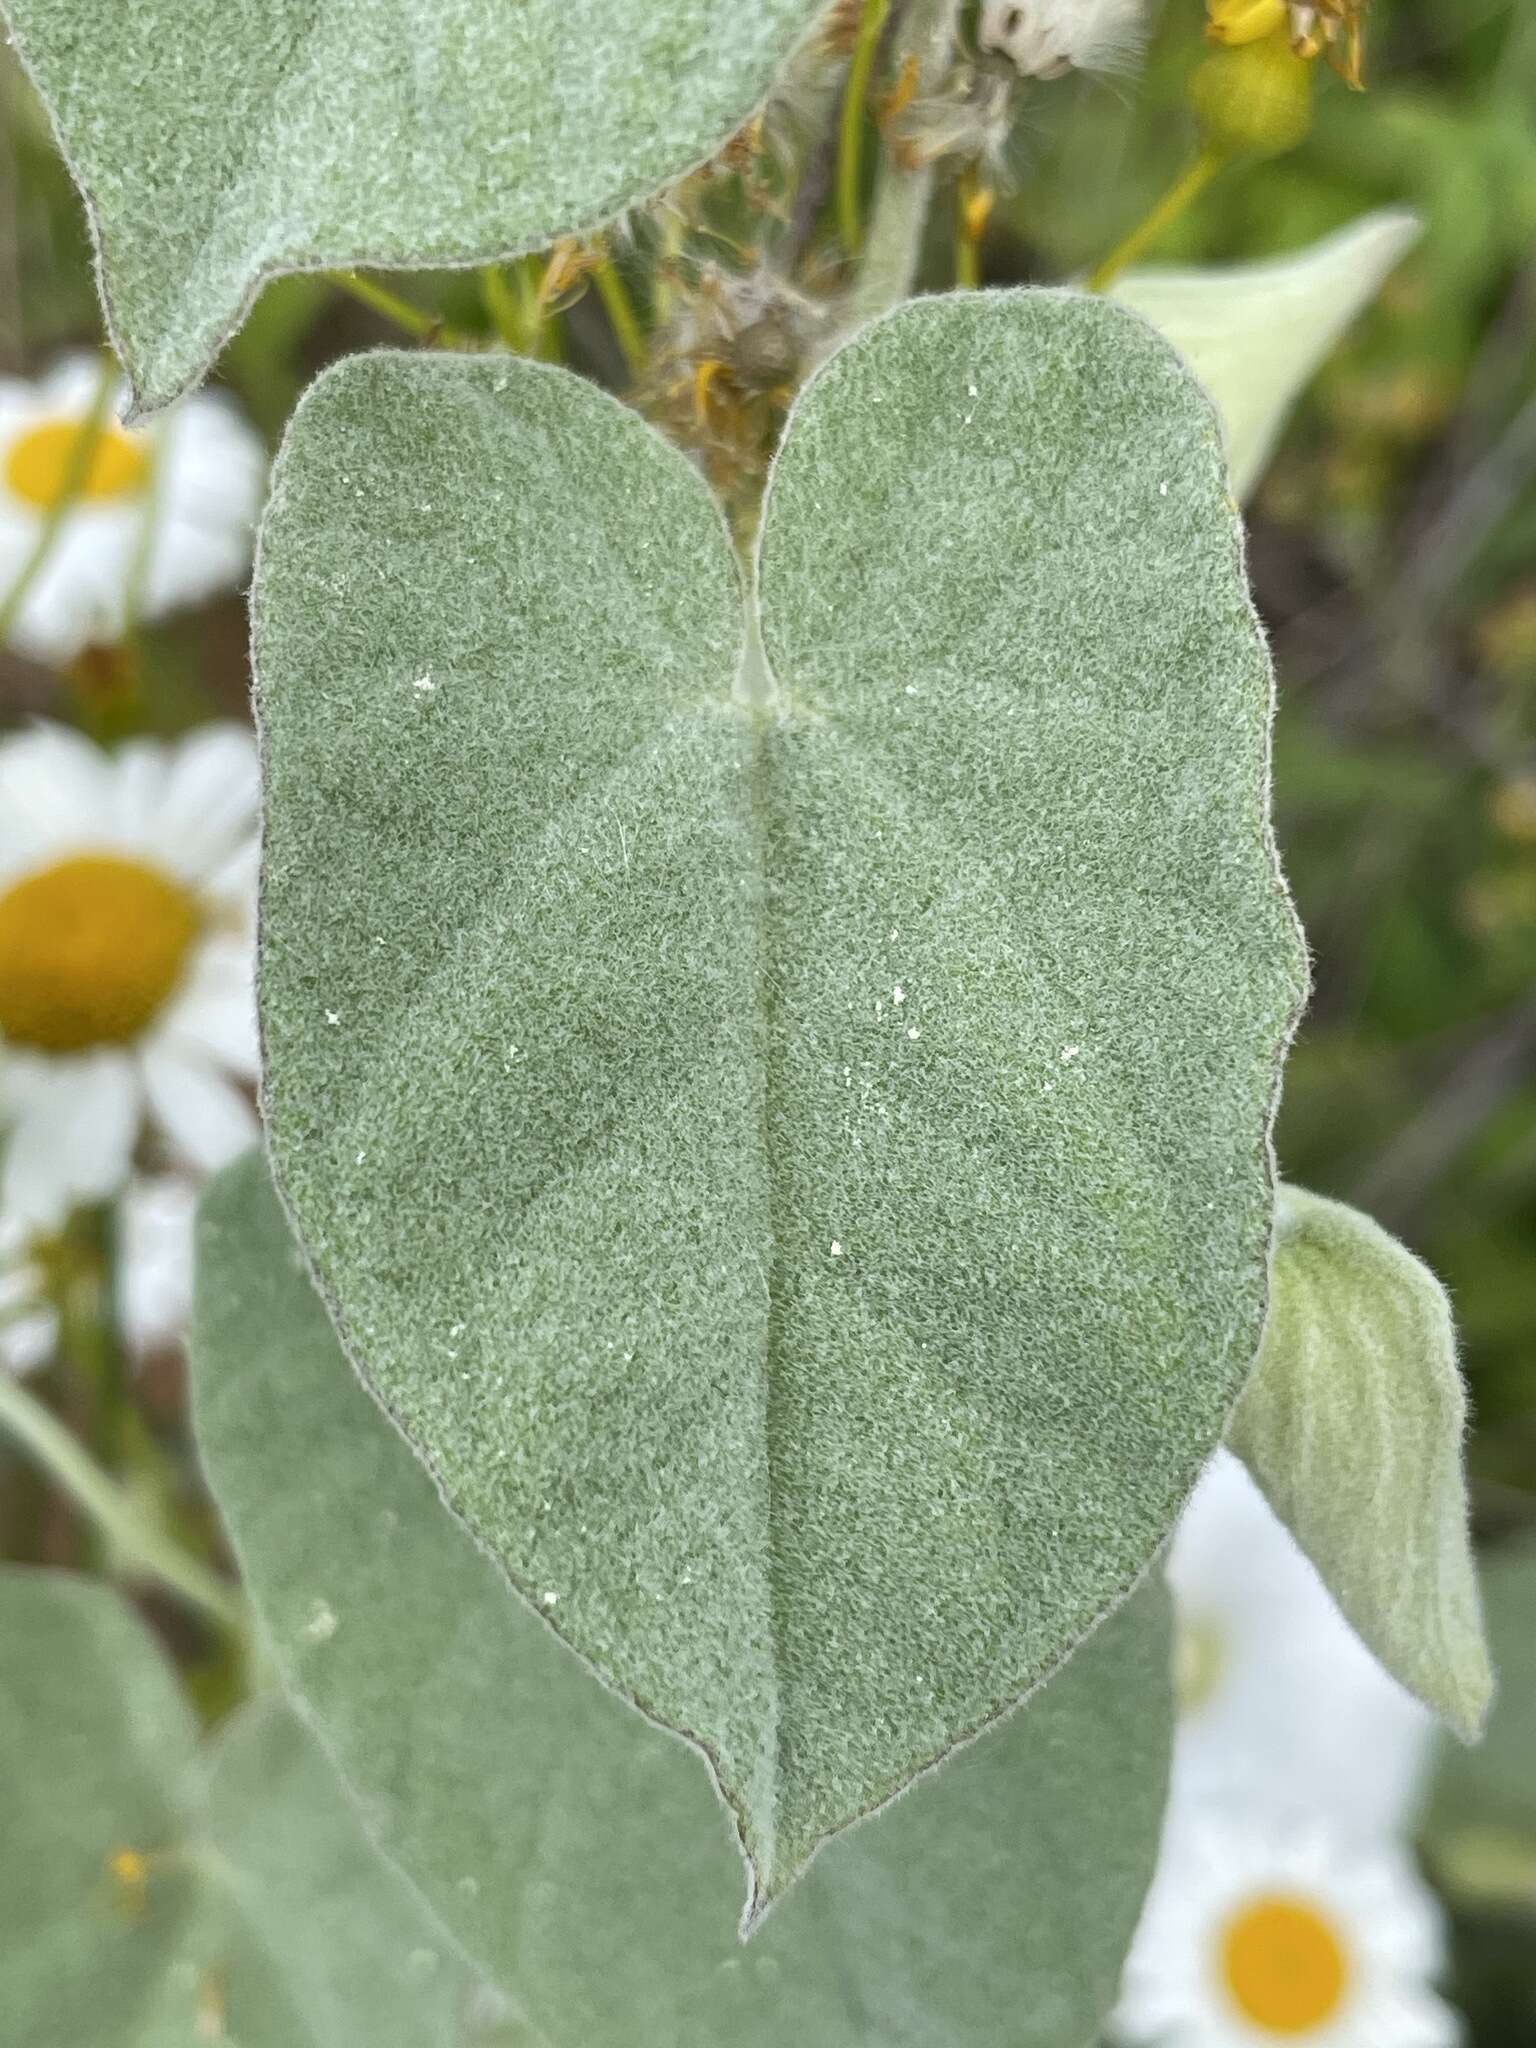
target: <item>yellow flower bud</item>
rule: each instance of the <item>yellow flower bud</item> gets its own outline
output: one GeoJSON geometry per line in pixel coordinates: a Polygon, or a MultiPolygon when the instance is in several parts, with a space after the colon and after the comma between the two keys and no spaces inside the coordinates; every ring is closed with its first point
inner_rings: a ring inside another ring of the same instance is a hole
{"type": "Polygon", "coordinates": [[[1204,147],[1227,154],[1279,155],[1298,145],[1308,133],[1312,117],[1313,68],[1291,48],[1288,30],[1284,28],[1260,40],[1233,44],[1214,51],[1197,67],[1188,84],[1188,99],[1200,123],[1204,147]]]}
{"type": "Polygon", "coordinates": [[[1289,22],[1287,0],[1207,0],[1207,35],[1210,40],[1225,45],[1243,45],[1266,37],[1289,22]]]}

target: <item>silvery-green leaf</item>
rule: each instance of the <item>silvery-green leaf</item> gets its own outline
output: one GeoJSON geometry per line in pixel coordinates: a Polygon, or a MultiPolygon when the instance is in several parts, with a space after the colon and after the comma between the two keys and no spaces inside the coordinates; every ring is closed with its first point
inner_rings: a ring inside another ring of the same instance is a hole
{"type": "Polygon", "coordinates": [[[1492,1684],[1471,1553],[1462,1459],[1465,1407],[1449,1304],[1433,1273],[1373,1221],[1345,1205],[1287,1186],[1279,1192],[1270,1312],[1254,1374],[1233,1414],[1229,1440],[1324,1579],[1348,1620],[1389,1671],[1468,1740],[1476,1738],[1486,1712],[1492,1684]]]}
{"type": "Polygon", "coordinates": [[[268,1701],[243,1710],[200,1756],[193,1722],[159,1650],[116,1594],[91,1581],[13,1567],[0,1572],[0,1840],[0,2038],[41,2048],[189,2048],[213,2038],[253,2048],[450,2048],[463,2041],[472,1977],[399,1878],[371,1848],[333,1770],[286,1710],[268,1701]]]}
{"type": "Polygon", "coordinates": [[[445,1512],[428,1477],[350,1372],[258,1160],[232,1167],[207,1196],[200,1221],[193,1359],[198,1437],[273,1656],[300,1707],[344,1770],[372,1831],[466,1948],[516,1998],[549,2048],[993,2048],[1080,2048],[1108,2009],[1155,1855],[1171,1734],[1167,1611],[1157,1575],[1091,1639],[1043,1694],[972,1744],[886,1812],[833,1840],[744,1948],[737,1939],[741,1869],[727,1817],[696,1754],[598,1685],[445,1512]]]}
{"type": "Polygon", "coordinates": [[[666,0],[213,0],[3,0],[17,46],[48,107],[91,221],[109,327],[142,408],[163,405],[204,373],[265,279],[281,272],[367,264],[406,268],[486,262],[600,225],[706,157],[750,114],[817,8],[817,0],[666,0]]]}
{"type": "Polygon", "coordinates": [[[1372,213],[1294,255],[1247,264],[1186,269],[1157,267],[1129,272],[1112,287],[1110,295],[1141,312],[1179,349],[1213,397],[1222,419],[1234,492],[1245,497],[1261,476],[1290,407],[1329,351],[1418,237],[1423,226],[1415,215],[1398,210],[1372,213]]]}
{"type": "Polygon", "coordinates": [[[1304,962],[1268,835],[1266,769],[1270,674],[1245,589],[1213,415],[1186,370],[1138,318],[1079,294],[1015,292],[921,301],[866,329],[826,363],[797,403],[763,514],[763,658],[746,661],[738,569],[698,476],[640,420],[570,374],[526,363],[372,355],[326,374],[300,408],[278,469],[255,594],[266,781],[262,970],[266,1102],[278,1176],[351,1353],[458,1513],[533,1606],[619,1691],[705,1750],[739,1822],[760,1909],[828,1834],[876,1806],[1043,1681],[1147,1568],[1220,1431],[1259,1342],[1271,1204],[1266,1129],[1304,962]]]}
{"type": "Polygon", "coordinates": [[[170,1671],[125,1603],[105,1586],[68,1575],[8,1567],[0,1576],[0,2036],[38,2048],[125,2048],[137,2042],[179,1953],[194,1901],[184,1870],[164,1865],[141,1894],[114,1877],[110,1860],[122,1851],[158,1857],[174,1854],[185,1834],[180,1795],[195,1752],[196,1726],[170,1671]]]}

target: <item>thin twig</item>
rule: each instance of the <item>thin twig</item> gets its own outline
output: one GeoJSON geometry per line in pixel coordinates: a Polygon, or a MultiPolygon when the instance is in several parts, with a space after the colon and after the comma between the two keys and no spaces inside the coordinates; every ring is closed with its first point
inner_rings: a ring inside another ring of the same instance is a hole
{"type": "Polygon", "coordinates": [[[158,1579],[220,1627],[238,1636],[244,1633],[244,1612],[239,1598],[220,1577],[161,1533],[142,1513],[126,1491],[99,1468],[73,1436],[14,1375],[0,1371],[0,1426],[31,1454],[34,1460],[101,1530],[125,1562],[158,1579]]]}
{"type": "Polygon", "coordinates": [[[71,511],[85,487],[102,433],[117,377],[116,364],[104,354],[101,371],[87,411],[70,446],[58,494],[45,509],[31,548],[0,604],[0,646],[6,641],[27,595],[46,563],[71,511]]]}

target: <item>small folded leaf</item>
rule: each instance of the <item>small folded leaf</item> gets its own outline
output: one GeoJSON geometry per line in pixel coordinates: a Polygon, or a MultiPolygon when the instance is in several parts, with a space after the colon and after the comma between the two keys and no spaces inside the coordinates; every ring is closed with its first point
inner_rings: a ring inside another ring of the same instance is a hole
{"type": "Polygon", "coordinates": [[[14,1567],[0,1571],[0,1637],[7,1653],[0,1683],[0,2033],[34,2048],[179,2048],[208,2040],[238,2041],[245,2048],[452,2048],[470,2038],[463,2025],[473,1981],[401,1880],[370,1847],[335,1773],[286,1710],[268,1701],[244,1709],[199,1756],[193,1722],[159,1650],[116,1594],[90,1581],[14,1567]]]}
{"type": "Polygon", "coordinates": [[[362,264],[414,268],[493,261],[602,224],[708,156],[754,110],[820,0],[666,0],[526,0],[487,6],[483,0],[140,0],[5,0],[15,42],[48,107],[91,221],[109,327],[142,409],[163,405],[199,378],[243,318],[262,281],[283,272],[362,264]]]}
{"type": "Polygon", "coordinates": [[[622,1693],[705,1749],[739,1821],[760,1908],[831,1832],[873,1808],[1040,1683],[1146,1570],[1219,1433],[1259,1342],[1271,1200],[1265,1132],[1304,965],[1266,824],[1269,671],[1244,587],[1211,411],[1172,353],[1133,315],[1074,294],[1011,293],[919,302],[868,328],[821,369],[797,405],[764,508],[762,633],[777,677],[748,662],[738,579],[718,511],[692,469],[635,416],[569,374],[530,364],[373,355],[326,374],[300,408],[277,472],[255,601],[266,778],[262,969],[266,1101],[277,1173],[350,1352],[467,1524],[538,1611],[622,1693]]]}
{"type": "Polygon", "coordinates": [[[232,1167],[207,1194],[200,1219],[193,1361],[198,1438],[278,1670],[350,1781],[368,1826],[471,1955],[512,1995],[550,2048],[871,2048],[934,2042],[953,2048],[1062,2048],[1092,2039],[1110,2003],[1155,1857],[1171,1739],[1168,1616],[1155,1574],[1035,1701],[991,1730],[886,1812],[831,1842],[744,1949],[736,1939],[741,1869],[727,1820],[698,1756],[597,1685],[443,1508],[430,1479],[349,1370],[257,1156],[232,1167]]]}
{"type": "Polygon", "coordinates": [[[1469,1741],[1476,1738],[1486,1712],[1492,1684],[1470,1545],[1462,1458],[1465,1406],[1449,1303],[1430,1270],[1370,1219],[1340,1203],[1287,1186],[1279,1195],[1270,1310],[1257,1365],[1233,1415],[1228,1439],[1319,1572],[1352,1626],[1390,1672],[1469,1741]]]}
{"type": "Polygon", "coordinates": [[[1142,313],[1178,348],[1212,396],[1222,418],[1234,493],[1245,497],[1261,477],[1290,407],[1330,350],[1423,231],[1418,216],[1398,210],[1372,213],[1294,255],[1255,263],[1194,269],[1154,268],[1127,273],[1109,294],[1142,313]]]}

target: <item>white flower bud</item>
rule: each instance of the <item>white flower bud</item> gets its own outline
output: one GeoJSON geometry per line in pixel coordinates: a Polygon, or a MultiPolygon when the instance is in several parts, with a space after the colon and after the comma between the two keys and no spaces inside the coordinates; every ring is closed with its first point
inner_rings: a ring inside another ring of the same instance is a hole
{"type": "Polygon", "coordinates": [[[1113,70],[1123,67],[1138,54],[1143,34],[1142,0],[985,0],[980,17],[979,36],[980,47],[1006,56],[1024,78],[1053,79],[1073,70],[1113,70]]]}

